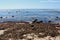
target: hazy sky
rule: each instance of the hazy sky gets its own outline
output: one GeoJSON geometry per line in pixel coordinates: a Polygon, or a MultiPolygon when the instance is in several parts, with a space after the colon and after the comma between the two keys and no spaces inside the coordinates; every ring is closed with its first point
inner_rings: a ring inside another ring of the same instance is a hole
{"type": "Polygon", "coordinates": [[[27,9],[25,8],[32,9],[30,8],[34,9],[36,8],[37,9],[60,9],[60,0],[0,0],[0,9],[18,9],[16,8],[21,9],[27,9]]]}

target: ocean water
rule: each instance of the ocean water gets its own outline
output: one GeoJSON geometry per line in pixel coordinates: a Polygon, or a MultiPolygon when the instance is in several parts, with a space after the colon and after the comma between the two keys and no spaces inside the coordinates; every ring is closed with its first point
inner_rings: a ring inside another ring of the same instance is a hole
{"type": "Polygon", "coordinates": [[[57,16],[60,18],[60,11],[51,9],[3,9],[1,10],[0,11],[0,17],[4,17],[2,18],[0,18],[0,22],[9,21],[31,21],[35,19],[38,19],[38,21],[43,20],[44,22],[48,22],[50,20],[53,22],[60,22],[60,19],[57,20],[56,19],[57,16]],[[12,17],[13,16],[15,17],[12,17]]]}

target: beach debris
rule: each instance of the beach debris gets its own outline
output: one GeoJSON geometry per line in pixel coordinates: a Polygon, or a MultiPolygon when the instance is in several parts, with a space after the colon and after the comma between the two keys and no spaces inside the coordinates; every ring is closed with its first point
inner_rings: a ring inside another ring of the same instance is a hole
{"type": "Polygon", "coordinates": [[[6,30],[0,30],[0,35],[3,35],[6,30]]]}
{"type": "Polygon", "coordinates": [[[41,35],[46,35],[43,33],[38,33],[41,35]]]}
{"type": "Polygon", "coordinates": [[[31,27],[34,27],[34,25],[31,25],[31,27]]]}
{"type": "Polygon", "coordinates": [[[33,23],[37,22],[37,19],[36,19],[31,22],[33,23]]]}

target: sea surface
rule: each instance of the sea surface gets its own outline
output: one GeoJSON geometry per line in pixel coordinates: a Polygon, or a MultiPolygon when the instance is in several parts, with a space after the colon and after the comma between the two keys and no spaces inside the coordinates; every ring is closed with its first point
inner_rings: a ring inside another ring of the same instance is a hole
{"type": "Polygon", "coordinates": [[[33,21],[34,19],[38,19],[38,21],[43,20],[41,21],[48,22],[50,20],[53,22],[59,22],[60,23],[60,11],[59,10],[49,9],[1,9],[0,12],[0,22],[9,21],[33,21]],[[59,18],[59,19],[56,20],[57,15],[59,18]],[[15,17],[12,17],[13,16],[15,17]],[[1,19],[1,17],[2,17],[2,18],[1,19]]]}

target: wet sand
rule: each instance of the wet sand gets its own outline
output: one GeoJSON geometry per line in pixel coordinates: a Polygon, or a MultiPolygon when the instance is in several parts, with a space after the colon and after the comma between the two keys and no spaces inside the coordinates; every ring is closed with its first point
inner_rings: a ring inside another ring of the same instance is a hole
{"type": "Polygon", "coordinates": [[[60,40],[60,24],[58,23],[52,23],[51,22],[45,23],[41,22],[43,21],[39,22],[32,23],[26,22],[15,22],[10,21],[6,22],[1,22],[0,25],[0,40],[60,40]]]}

